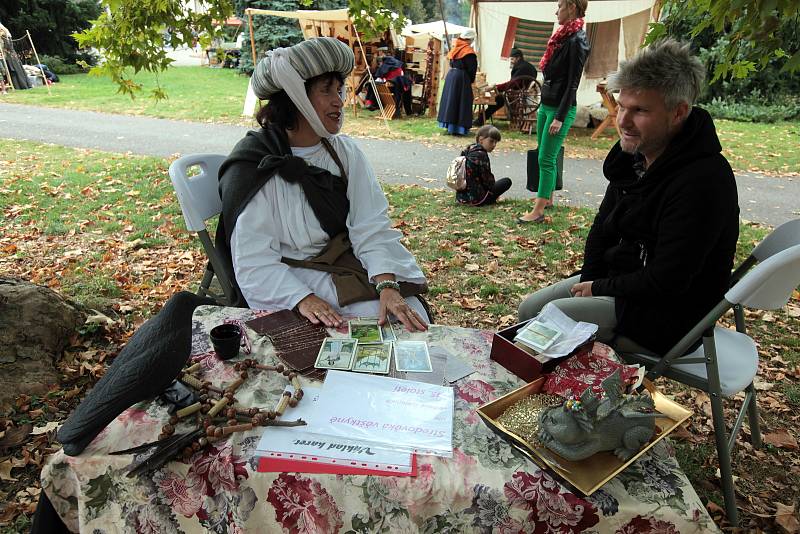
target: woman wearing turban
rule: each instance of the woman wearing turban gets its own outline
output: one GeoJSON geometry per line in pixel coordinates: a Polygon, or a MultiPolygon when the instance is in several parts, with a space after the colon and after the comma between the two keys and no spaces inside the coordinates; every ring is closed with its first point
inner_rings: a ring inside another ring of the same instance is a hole
{"type": "Polygon", "coordinates": [[[448,54],[450,62],[450,69],[446,76],[439,106],[438,117],[439,126],[446,129],[449,135],[466,135],[471,128],[473,99],[472,84],[475,79],[478,65],[476,52],[471,45],[476,35],[476,31],[470,28],[464,31],[456,40],[448,54]]]}
{"type": "Polygon", "coordinates": [[[257,114],[260,130],[247,132],[220,169],[220,191],[224,206],[216,240],[223,253],[229,251],[234,277],[240,293],[240,304],[256,309],[295,309],[313,323],[333,327],[340,325],[344,316],[378,316],[382,325],[391,313],[411,331],[426,329],[429,317],[418,295],[426,290],[425,278],[411,253],[401,244],[402,233],[392,228],[388,215],[388,203],[365,156],[353,139],[339,133],[343,120],[343,80],[353,69],[354,55],[348,46],[334,38],[315,38],[291,47],[272,50],[256,67],[251,82],[257,97],[270,100],[257,114]]]}

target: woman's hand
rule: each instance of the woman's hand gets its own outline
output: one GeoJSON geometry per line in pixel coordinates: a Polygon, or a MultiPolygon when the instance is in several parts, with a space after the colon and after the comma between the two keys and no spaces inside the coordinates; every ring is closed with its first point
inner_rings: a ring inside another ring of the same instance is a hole
{"type": "Polygon", "coordinates": [[[562,121],[560,121],[554,118],[551,123],[548,131],[550,135],[557,135],[559,132],[562,126],[562,121]]]}
{"type": "Polygon", "coordinates": [[[378,323],[383,326],[387,321],[388,313],[393,314],[396,318],[402,322],[405,327],[409,332],[422,331],[427,330],[427,324],[406,301],[397,290],[389,288],[385,288],[380,292],[379,311],[379,316],[378,323]]]}
{"type": "Polygon", "coordinates": [[[592,297],[592,284],[591,280],[586,282],[580,282],[572,286],[570,290],[571,294],[575,297],[592,297]]]}
{"type": "Polygon", "coordinates": [[[343,321],[342,317],[332,308],[328,302],[318,297],[312,293],[307,296],[297,304],[297,308],[300,314],[305,317],[312,323],[316,325],[321,323],[328,327],[339,327],[343,321]]]}

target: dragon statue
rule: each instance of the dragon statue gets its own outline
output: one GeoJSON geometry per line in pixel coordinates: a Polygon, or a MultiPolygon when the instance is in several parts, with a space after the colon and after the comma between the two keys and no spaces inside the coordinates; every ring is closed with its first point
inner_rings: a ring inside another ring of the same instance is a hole
{"type": "Polygon", "coordinates": [[[625,461],[638,453],[642,446],[650,441],[655,431],[655,418],[660,415],[655,409],[652,398],[645,394],[627,395],[623,393],[619,370],[602,382],[604,393],[601,400],[588,388],[581,394],[580,399],[570,399],[560,406],[549,407],[541,412],[539,422],[539,439],[544,446],[567,460],[576,461],[589,457],[598,452],[612,450],[620,460],[625,461]]]}

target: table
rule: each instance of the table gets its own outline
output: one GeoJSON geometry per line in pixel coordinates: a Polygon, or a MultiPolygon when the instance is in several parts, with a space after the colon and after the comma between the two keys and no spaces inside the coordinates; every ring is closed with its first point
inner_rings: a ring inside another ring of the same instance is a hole
{"type": "Polygon", "coordinates": [[[605,82],[601,82],[596,86],[596,90],[601,96],[603,105],[608,111],[608,115],[597,127],[590,137],[595,140],[604,130],[610,126],[612,126],[616,129],[618,136],[621,134],[616,120],[617,116],[618,105],[612,93],[607,90],[607,85],[605,82]]]}
{"type": "MultiPolygon", "coordinates": [[[[189,462],[175,461],[144,477],[134,479],[123,476],[132,456],[112,456],[107,453],[155,440],[168,416],[166,407],[154,401],[138,404],[117,417],[79,457],[67,457],[60,451],[48,458],[42,472],[42,487],[68,528],[84,532],[314,532],[371,532],[386,528],[394,532],[548,532],[685,533],[717,530],[678,464],[667,439],[660,442],[645,456],[588,498],[572,493],[487,428],[475,411],[479,406],[522,385],[522,381],[489,359],[492,332],[433,325],[428,334],[399,333],[399,338],[426,338],[431,349],[457,355],[472,364],[477,372],[455,383],[454,454],[449,459],[421,455],[417,477],[390,477],[315,475],[296,473],[257,473],[251,453],[259,440],[259,430],[234,435],[194,455],[189,462]]],[[[202,363],[209,379],[223,384],[233,380],[234,370],[210,353],[207,331],[226,318],[250,319],[260,313],[244,309],[203,306],[194,313],[193,358],[202,363]]],[[[262,373],[237,390],[237,398],[247,405],[273,406],[286,380],[273,373],[262,373]]],[[[272,362],[271,344],[261,337],[253,341],[256,357],[272,362]]],[[[610,350],[603,345],[595,344],[595,351],[610,350]]]]}

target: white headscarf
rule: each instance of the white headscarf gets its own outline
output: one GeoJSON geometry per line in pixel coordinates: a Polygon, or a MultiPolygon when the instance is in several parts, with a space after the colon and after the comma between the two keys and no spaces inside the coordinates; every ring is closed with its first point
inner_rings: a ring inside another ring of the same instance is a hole
{"type": "MultiPolygon", "coordinates": [[[[287,48],[278,48],[268,52],[266,57],[259,62],[253,74],[252,83],[254,91],[259,98],[266,99],[283,89],[318,136],[328,138],[335,135],[327,131],[306,94],[305,81],[316,76],[329,72],[339,72],[344,78],[353,70],[354,56],[349,46],[334,38],[323,37],[309,40],[287,48]]],[[[343,113],[338,120],[340,129],[343,122],[343,113]]],[[[343,98],[344,87],[339,95],[343,98]]]]}

